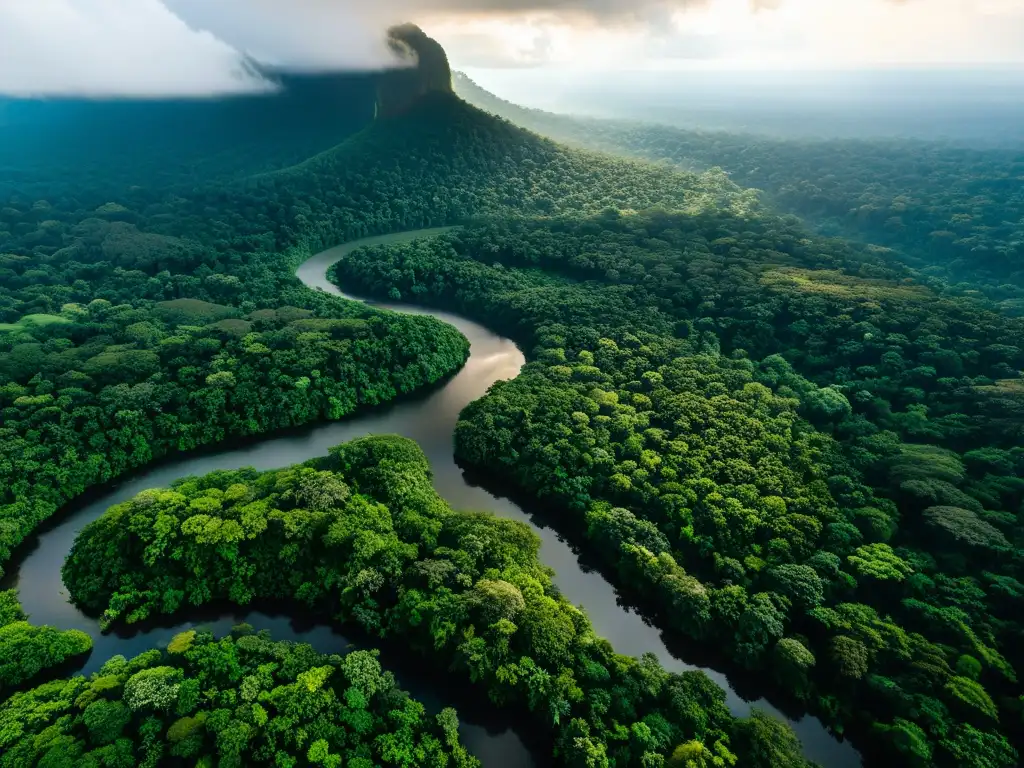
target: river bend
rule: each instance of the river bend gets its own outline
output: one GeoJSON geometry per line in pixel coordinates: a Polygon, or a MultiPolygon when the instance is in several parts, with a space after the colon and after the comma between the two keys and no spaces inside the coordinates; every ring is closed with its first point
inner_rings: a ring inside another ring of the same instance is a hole
{"type": "MultiPolygon", "coordinates": [[[[455,509],[480,509],[527,523],[542,539],[540,558],[556,571],[556,582],[566,598],[584,608],[598,633],[608,639],[618,652],[636,656],[650,651],[672,672],[699,668],[681,661],[669,651],[659,631],[621,603],[614,588],[601,574],[582,565],[573,548],[550,528],[544,527],[513,502],[467,482],[454,460],[452,437],[459,414],[467,404],[483,396],[494,382],[516,377],[526,359],[513,342],[457,315],[410,305],[373,302],[376,308],[432,316],[456,327],[471,343],[470,355],[464,367],[444,385],[424,395],[337,422],[320,425],[225,450],[183,455],[89,495],[89,501],[68,506],[30,542],[17,562],[13,562],[6,582],[19,590],[21,604],[33,623],[83,630],[93,638],[95,647],[81,671],[88,675],[117,653],[129,656],[166,644],[179,631],[199,626],[223,634],[243,619],[258,629],[270,629],[275,639],[307,642],[326,653],[341,651],[349,642],[334,628],[290,613],[286,615],[239,609],[180,623],[102,633],[96,620],[87,616],[70,603],[59,572],[78,532],[112,505],[123,502],[143,490],[167,485],[179,477],[250,466],[260,470],[276,469],[325,455],[331,446],[370,434],[398,434],[416,440],[430,461],[436,490],[455,509]]],[[[400,684],[430,709],[457,705],[466,746],[489,768],[524,768],[549,764],[548,758],[532,753],[518,733],[487,707],[461,707],[411,660],[384,653],[381,662],[397,674],[400,684]]],[[[807,757],[831,768],[854,768],[861,763],[850,744],[837,741],[815,717],[787,718],[764,700],[752,703],[788,721],[800,736],[807,757]]],[[[349,298],[327,279],[327,269],[344,256],[363,246],[401,243],[440,233],[445,229],[427,229],[355,240],[317,254],[298,267],[297,276],[307,287],[349,298]]],[[[737,715],[746,715],[753,705],[739,696],[721,672],[703,670],[726,691],[728,707],[737,715]]]]}

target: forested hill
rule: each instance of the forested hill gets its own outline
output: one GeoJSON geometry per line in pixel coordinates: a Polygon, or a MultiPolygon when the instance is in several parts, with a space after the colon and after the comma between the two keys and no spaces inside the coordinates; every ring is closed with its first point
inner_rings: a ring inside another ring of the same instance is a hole
{"type": "Polygon", "coordinates": [[[399,116],[378,120],[348,140],[292,167],[250,177],[227,185],[212,184],[193,190],[188,196],[157,198],[144,189],[125,196],[125,205],[136,211],[159,209],[160,215],[149,217],[145,225],[162,234],[220,242],[226,232],[235,238],[233,249],[283,249],[298,245],[311,249],[364,235],[459,222],[487,214],[546,215],[579,212],[599,212],[607,208],[645,209],[658,206],[695,211],[711,208],[745,210],[756,204],[755,196],[732,184],[721,171],[693,175],[600,154],[572,150],[469,105],[451,93],[430,92],[399,116]]]}
{"type": "Polygon", "coordinates": [[[894,249],[892,254],[931,274],[941,275],[962,290],[983,290],[1012,314],[1024,314],[1024,148],[982,149],[912,140],[789,140],[744,134],[691,130],[656,124],[577,117],[524,108],[496,97],[459,72],[454,75],[454,90],[471,104],[568,144],[674,165],[691,171],[721,166],[738,185],[765,190],[768,201],[781,212],[798,214],[824,234],[846,236],[894,249]]]}

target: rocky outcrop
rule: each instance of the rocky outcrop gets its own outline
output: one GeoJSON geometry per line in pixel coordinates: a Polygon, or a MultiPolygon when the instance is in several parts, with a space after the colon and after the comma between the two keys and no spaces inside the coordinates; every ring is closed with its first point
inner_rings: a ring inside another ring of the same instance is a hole
{"type": "Polygon", "coordinates": [[[388,43],[398,56],[408,62],[410,66],[389,71],[382,75],[378,88],[377,109],[377,118],[387,118],[406,112],[429,93],[452,93],[452,74],[447,55],[443,47],[414,24],[404,24],[388,29],[388,43]]]}

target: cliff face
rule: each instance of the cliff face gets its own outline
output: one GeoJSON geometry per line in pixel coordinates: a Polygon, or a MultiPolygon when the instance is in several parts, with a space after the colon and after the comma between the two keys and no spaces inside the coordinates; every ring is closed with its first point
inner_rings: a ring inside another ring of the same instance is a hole
{"type": "Polygon", "coordinates": [[[413,66],[388,72],[382,75],[378,88],[377,107],[377,118],[386,118],[404,113],[425,95],[432,92],[452,93],[452,75],[447,55],[442,46],[423,32],[419,27],[413,24],[404,24],[388,29],[388,42],[392,49],[402,58],[410,62],[415,62],[413,66]]]}

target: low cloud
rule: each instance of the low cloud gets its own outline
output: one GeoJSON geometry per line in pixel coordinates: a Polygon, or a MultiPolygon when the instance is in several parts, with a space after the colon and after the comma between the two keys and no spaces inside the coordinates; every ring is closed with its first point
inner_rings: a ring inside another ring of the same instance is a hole
{"type": "Polygon", "coordinates": [[[326,3],[315,0],[15,0],[0,0],[0,95],[19,97],[54,96],[193,97],[268,91],[274,86],[257,73],[254,63],[298,70],[375,70],[404,65],[385,44],[386,19],[402,16],[365,8],[371,1],[326,3]]]}
{"type": "MultiPolygon", "coordinates": [[[[191,24],[210,31],[235,48],[262,60],[294,68],[377,68],[391,65],[382,35],[388,26],[408,21],[422,23],[434,20],[531,18],[563,22],[570,19],[587,20],[604,25],[661,25],[674,13],[692,6],[701,6],[714,0],[216,0],[164,0],[168,6],[191,24]]],[[[481,39],[470,31],[463,38],[468,51],[477,48],[481,39]]],[[[493,57],[499,52],[477,49],[480,58],[493,57]]],[[[544,52],[526,51],[526,59],[544,52]]],[[[508,46],[498,43],[499,50],[508,46]]]]}
{"type": "MultiPolygon", "coordinates": [[[[387,47],[383,32],[393,23],[446,16],[543,14],[567,18],[584,16],[613,22],[642,21],[701,0],[0,0],[0,94],[11,96],[74,95],[95,96],[197,96],[260,91],[272,87],[249,67],[251,61],[296,70],[374,70],[401,65],[387,47]]],[[[511,52],[537,64],[545,59],[544,47],[524,51],[513,46],[511,52]]],[[[476,40],[474,57],[487,58],[488,43],[476,40]]]]}
{"type": "Polygon", "coordinates": [[[386,29],[394,24],[415,19],[402,7],[416,4],[403,0],[163,0],[168,8],[194,27],[208,30],[233,48],[267,64],[295,70],[376,70],[400,65],[386,44],[386,29]]]}
{"type": "Polygon", "coordinates": [[[266,90],[270,85],[252,72],[242,55],[211,34],[191,29],[158,0],[16,0],[0,3],[0,93],[15,96],[60,95],[110,96],[208,95],[266,90]]]}
{"type": "Polygon", "coordinates": [[[447,47],[455,66],[538,66],[555,61],[632,65],[643,59],[759,57],[781,49],[817,62],[830,57],[853,61],[923,61],[1024,60],[1024,0],[0,0],[0,94],[23,96],[69,94],[96,96],[197,96],[265,90],[272,87],[251,68],[251,61],[294,70],[375,70],[402,65],[385,44],[384,32],[389,25],[407,20],[420,23],[447,47]]]}

